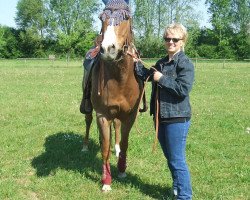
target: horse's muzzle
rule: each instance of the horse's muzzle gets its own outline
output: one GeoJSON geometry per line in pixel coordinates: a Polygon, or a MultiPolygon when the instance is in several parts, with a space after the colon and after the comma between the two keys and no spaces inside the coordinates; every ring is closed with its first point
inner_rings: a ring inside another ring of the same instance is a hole
{"type": "Polygon", "coordinates": [[[104,60],[114,60],[116,59],[118,54],[118,50],[114,44],[112,45],[111,45],[107,47],[105,47],[101,46],[101,50],[100,51],[101,55],[104,60]]]}

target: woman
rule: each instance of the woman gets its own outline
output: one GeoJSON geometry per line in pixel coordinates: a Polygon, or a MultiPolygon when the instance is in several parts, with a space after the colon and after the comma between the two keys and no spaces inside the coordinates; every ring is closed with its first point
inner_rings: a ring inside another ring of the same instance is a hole
{"type": "Polygon", "coordinates": [[[167,163],[172,175],[173,183],[173,193],[178,200],[187,200],[192,199],[192,193],[190,175],[185,158],[186,140],[190,124],[191,110],[189,99],[189,94],[192,88],[194,77],[194,66],[185,54],[184,52],[184,48],[187,38],[187,32],[185,27],[180,24],[172,24],[166,28],[164,33],[165,47],[167,52],[167,56],[159,60],[156,64],[154,68],[155,71],[146,69],[143,65],[139,64],[135,67],[136,72],[140,78],[146,80],[144,79],[151,75],[152,83],[152,90],[150,106],[150,114],[154,116],[154,118],[159,120],[158,139],[164,154],[167,160],[167,163]],[[157,101],[160,108],[156,109],[157,101]],[[157,109],[160,113],[155,113],[157,109]]]}

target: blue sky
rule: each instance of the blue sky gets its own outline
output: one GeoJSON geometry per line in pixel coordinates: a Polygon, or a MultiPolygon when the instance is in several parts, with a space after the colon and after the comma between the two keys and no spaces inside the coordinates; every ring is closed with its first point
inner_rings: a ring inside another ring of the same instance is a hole
{"type": "MultiPolygon", "coordinates": [[[[0,23],[1,25],[5,25],[11,27],[16,27],[14,19],[16,14],[16,7],[18,0],[0,0],[0,23]]],[[[200,2],[199,0],[198,10],[200,11],[202,19],[201,20],[201,26],[205,26],[209,27],[208,18],[207,12],[206,9],[204,11],[205,4],[205,0],[201,0],[200,2]]]]}
{"type": "Polygon", "coordinates": [[[14,18],[16,13],[16,7],[18,0],[0,0],[0,24],[2,25],[6,25],[12,27],[16,27],[15,24],[14,18]]]}

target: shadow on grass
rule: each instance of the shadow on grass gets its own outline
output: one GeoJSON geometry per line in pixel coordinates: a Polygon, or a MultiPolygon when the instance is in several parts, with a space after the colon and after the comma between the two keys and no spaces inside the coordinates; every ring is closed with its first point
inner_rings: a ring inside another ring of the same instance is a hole
{"type": "Polygon", "coordinates": [[[81,152],[83,144],[83,138],[81,135],[70,132],[64,133],[65,132],[60,132],[53,135],[48,136],[45,140],[44,146],[46,151],[40,155],[36,157],[32,160],[32,165],[37,171],[36,173],[38,177],[53,175],[58,168],[69,170],[77,171],[81,173],[85,173],[87,171],[91,169],[95,170],[102,166],[101,160],[96,158],[96,156],[100,148],[91,139],[89,142],[89,147],[91,150],[87,153],[81,152]]]}
{"type": "MultiPolygon", "coordinates": [[[[100,181],[101,177],[102,167],[102,160],[96,156],[100,149],[99,144],[96,144],[93,140],[89,139],[89,148],[90,150],[86,153],[81,152],[82,147],[83,143],[83,138],[81,135],[70,132],[60,132],[53,135],[48,136],[45,140],[45,152],[38,156],[34,158],[31,163],[36,170],[37,177],[43,177],[50,176],[55,174],[58,168],[68,170],[76,171],[81,173],[87,178],[96,182],[100,181]],[[97,178],[92,172],[98,173],[101,176],[97,178]]],[[[153,198],[162,199],[163,195],[169,196],[171,191],[170,188],[164,188],[158,185],[152,185],[144,183],[138,176],[127,172],[127,177],[123,180],[117,178],[118,173],[116,166],[111,165],[112,176],[114,181],[120,182],[127,185],[133,185],[133,187],[137,188],[143,193],[153,198]]]]}

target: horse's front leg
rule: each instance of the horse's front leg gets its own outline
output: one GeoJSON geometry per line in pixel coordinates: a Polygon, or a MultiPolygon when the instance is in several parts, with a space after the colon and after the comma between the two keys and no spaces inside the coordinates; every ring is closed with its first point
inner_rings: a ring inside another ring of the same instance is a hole
{"type": "Polygon", "coordinates": [[[97,123],[98,127],[101,137],[101,150],[103,162],[102,171],[102,182],[103,184],[102,191],[106,192],[111,190],[111,184],[112,180],[110,166],[110,159],[109,161],[110,153],[110,147],[111,143],[110,138],[110,129],[111,121],[106,119],[104,116],[100,115],[97,114],[97,123]]]}
{"type": "Polygon", "coordinates": [[[121,150],[120,149],[120,135],[121,125],[121,121],[118,119],[114,119],[113,125],[115,130],[115,151],[116,157],[119,157],[119,154],[121,150]]]}
{"type": "Polygon", "coordinates": [[[125,169],[126,171],[127,163],[127,154],[128,144],[129,134],[135,119],[135,117],[131,117],[131,118],[124,122],[122,122],[121,127],[121,138],[120,147],[121,151],[119,155],[117,166],[119,174],[118,175],[119,178],[125,178],[126,176],[125,169]]]}
{"type": "Polygon", "coordinates": [[[84,152],[88,151],[88,147],[89,137],[90,129],[93,118],[92,113],[88,113],[90,114],[85,114],[85,118],[86,130],[85,137],[84,139],[82,151],[84,152]]]}

